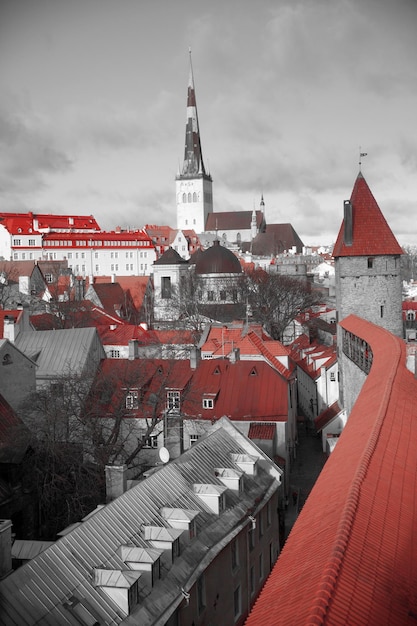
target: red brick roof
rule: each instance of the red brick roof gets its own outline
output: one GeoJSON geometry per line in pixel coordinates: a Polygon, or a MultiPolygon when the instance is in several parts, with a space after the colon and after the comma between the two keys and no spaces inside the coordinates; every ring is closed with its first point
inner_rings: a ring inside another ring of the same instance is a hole
{"type": "Polygon", "coordinates": [[[276,564],[247,621],[246,626],[350,625],[359,626],[380,625],[401,626],[414,623],[417,612],[417,457],[416,453],[417,429],[417,382],[405,366],[405,343],[387,331],[352,315],[342,321],[341,326],[369,343],[373,352],[373,364],[336,447],[323,469],[295,524],[276,564]]]}
{"type": "Polygon", "coordinates": [[[362,174],[358,173],[350,199],[353,207],[353,228],[352,245],[345,245],[344,240],[344,220],[343,220],[333,251],[333,257],[352,256],[389,255],[401,255],[403,252],[385,219],[362,174]]]}

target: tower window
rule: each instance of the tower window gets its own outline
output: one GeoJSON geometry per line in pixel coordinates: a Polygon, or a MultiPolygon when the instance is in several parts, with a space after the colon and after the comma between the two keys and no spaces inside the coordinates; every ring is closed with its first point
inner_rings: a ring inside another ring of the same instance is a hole
{"type": "Polygon", "coordinates": [[[384,316],[384,305],[381,305],[380,308],[380,317],[383,318],[384,316]]]}
{"type": "Polygon", "coordinates": [[[195,191],[193,194],[193,202],[197,202],[197,195],[195,191]]]}
{"type": "Polygon", "coordinates": [[[182,199],[183,203],[186,203],[187,201],[187,197],[186,193],[183,193],[182,199]]]}
{"type": "Polygon", "coordinates": [[[171,277],[167,276],[169,277],[162,277],[161,280],[161,297],[164,299],[170,299],[171,297],[171,277]]]}
{"type": "Polygon", "coordinates": [[[192,200],[192,195],[190,191],[188,194],[188,202],[191,202],[192,200]]]}

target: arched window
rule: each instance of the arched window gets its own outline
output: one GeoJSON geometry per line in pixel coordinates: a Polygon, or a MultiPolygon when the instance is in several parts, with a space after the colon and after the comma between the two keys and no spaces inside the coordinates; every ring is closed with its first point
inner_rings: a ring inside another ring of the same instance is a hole
{"type": "Polygon", "coordinates": [[[188,194],[188,202],[191,202],[192,200],[192,195],[190,191],[188,194]]]}
{"type": "Polygon", "coordinates": [[[239,245],[241,244],[241,235],[238,231],[236,238],[238,246],[239,245]]]}
{"type": "Polygon", "coordinates": [[[186,193],[183,193],[183,195],[182,199],[183,203],[186,203],[187,201],[187,197],[186,193]]]}
{"type": "Polygon", "coordinates": [[[197,195],[195,191],[193,194],[193,202],[197,202],[197,195]]]}

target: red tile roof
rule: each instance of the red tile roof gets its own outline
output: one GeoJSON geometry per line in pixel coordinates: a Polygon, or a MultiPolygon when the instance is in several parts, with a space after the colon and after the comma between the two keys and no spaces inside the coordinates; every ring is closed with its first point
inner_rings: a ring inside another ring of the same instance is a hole
{"type": "Polygon", "coordinates": [[[403,252],[385,219],[362,174],[358,174],[350,199],[353,207],[353,228],[352,245],[345,245],[344,240],[344,220],[343,220],[333,251],[333,257],[352,256],[391,255],[401,255],[403,252]]]}
{"type": "Polygon", "coordinates": [[[7,317],[14,317],[14,324],[20,324],[23,314],[23,310],[19,309],[13,310],[6,310],[0,309],[0,339],[4,338],[4,319],[7,317]]]}
{"type": "Polygon", "coordinates": [[[83,230],[100,231],[100,227],[93,216],[85,216],[63,215],[52,214],[20,213],[2,212],[0,215],[0,221],[7,229],[12,234],[28,234],[37,233],[51,229],[52,231],[61,230],[83,230]]]}
{"type": "Polygon", "coordinates": [[[217,359],[213,360],[204,360],[200,362],[193,376],[192,392],[186,400],[183,411],[191,415],[200,415],[202,419],[216,419],[225,415],[233,420],[260,421],[286,421],[288,417],[288,382],[284,377],[268,364],[262,361],[249,361],[239,360],[235,363],[231,363],[226,359],[217,359]],[[206,409],[202,407],[202,399],[203,393],[217,394],[216,401],[213,409],[206,409]]]}
{"type": "Polygon", "coordinates": [[[380,625],[401,626],[414,623],[417,612],[417,459],[415,443],[417,439],[417,381],[405,367],[405,345],[403,341],[381,328],[352,315],[341,322],[342,327],[369,343],[373,352],[373,364],[336,447],[323,469],[295,524],[276,564],[247,621],[246,626],[352,625],[359,626],[380,625]]]}
{"type": "MultiPolygon", "coordinates": [[[[166,405],[166,389],[187,389],[182,401],[182,412],[187,416],[210,420],[217,419],[225,415],[234,420],[259,421],[286,421],[288,417],[288,383],[278,372],[264,362],[237,361],[235,364],[223,359],[201,361],[195,370],[191,369],[189,360],[138,359],[130,361],[126,359],[107,359],[102,362],[100,374],[97,378],[96,388],[100,389],[101,380],[106,380],[106,389],[113,389],[112,396],[107,398],[107,403],[96,403],[95,410],[102,414],[114,410],[127,386],[144,390],[143,402],[137,410],[126,411],[127,415],[139,417],[150,415],[153,410],[152,398],[157,398],[157,414],[163,413],[166,405]],[[209,396],[215,399],[214,409],[203,408],[203,398],[209,396]]],[[[104,393],[99,396],[104,397],[104,393]]]]}
{"type": "MultiPolygon", "coordinates": [[[[224,212],[214,212],[208,214],[206,224],[206,231],[237,230],[246,230],[251,229],[252,211],[226,211],[224,212]]],[[[256,210],[256,219],[257,227],[260,227],[264,219],[263,212],[259,210],[256,210]]]]}
{"type": "Polygon", "coordinates": [[[327,426],[342,410],[337,401],[332,405],[322,412],[315,418],[314,422],[317,433],[327,426]]]}
{"type": "Polygon", "coordinates": [[[276,429],[275,424],[271,423],[254,423],[250,425],[248,434],[248,438],[254,440],[252,439],[267,440],[273,440],[276,433],[276,429]]]}

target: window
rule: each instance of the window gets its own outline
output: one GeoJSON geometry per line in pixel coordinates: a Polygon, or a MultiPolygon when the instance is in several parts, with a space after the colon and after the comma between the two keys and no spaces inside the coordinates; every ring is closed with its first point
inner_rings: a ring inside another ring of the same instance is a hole
{"type": "Polygon", "coordinates": [[[180,392],[178,391],[168,391],[167,394],[167,409],[172,412],[179,412],[180,410],[180,392]]]}
{"type": "Polygon", "coordinates": [[[183,203],[186,203],[187,202],[187,198],[186,193],[183,193],[182,199],[183,203]]]}
{"type": "Polygon", "coordinates": [[[330,381],[335,382],[336,379],[335,374],[336,373],[332,372],[330,374],[330,381]]]}
{"type": "Polygon", "coordinates": [[[197,200],[197,195],[195,191],[193,194],[193,202],[196,202],[197,200]]]}
{"type": "Polygon", "coordinates": [[[110,358],[120,358],[121,356],[120,350],[116,349],[112,349],[111,351],[110,349],[110,358]]]}
{"type": "Polygon", "coordinates": [[[13,361],[11,355],[8,353],[6,353],[3,358],[2,364],[5,365],[9,365],[13,363],[13,361]]]}
{"type": "Polygon", "coordinates": [[[129,391],[129,392],[126,396],[126,409],[137,409],[138,407],[138,391],[129,391]]]}
{"type": "Polygon", "coordinates": [[[169,277],[162,277],[161,280],[161,297],[165,299],[170,299],[171,297],[171,277],[167,276],[169,277]]]}
{"type": "Polygon", "coordinates": [[[96,259],[99,257],[98,251],[97,253],[96,251],[94,255],[96,259]]]}
{"type": "Polygon", "coordinates": [[[214,299],[214,291],[208,291],[207,299],[210,301],[213,301],[214,299]]]}
{"type": "Polygon", "coordinates": [[[222,290],[220,292],[220,300],[226,300],[226,291],[222,290]]]}
{"type": "Polygon", "coordinates": [[[72,259],[72,252],[68,252],[67,257],[69,258],[67,259],[72,259]]]}
{"type": "Polygon", "coordinates": [[[45,276],[45,281],[50,284],[51,282],[52,284],[53,280],[52,274],[46,273],[45,276]]]}
{"type": "Polygon", "coordinates": [[[214,407],[214,400],[211,398],[203,398],[203,400],[202,405],[204,409],[213,409],[214,407]]]}
{"type": "Polygon", "coordinates": [[[260,511],[257,522],[259,535],[259,539],[261,539],[263,535],[263,516],[262,511],[260,511]]]}
{"type": "Polygon", "coordinates": [[[204,577],[202,576],[201,575],[197,582],[197,602],[198,610],[199,614],[203,611],[206,605],[206,599],[205,584],[204,577]]]}
{"type": "Polygon", "coordinates": [[[374,259],[371,257],[370,256],[367,260],[367,265],[368,269],[372,269],[374,265],[374,259]]]}
{"type": "Polygon", "coordinates": [[[271,505],[271,501],[268,501],[267,506],[267,526],[269,527],[271,524],[272,520],[271,505]]]}
{"type": "Polygon", "coordinates": [[[234,617],[236,618],[240,615],[241,611],[241,590],[239,585],[234,591],[234,617]]]}
{"type": "Polygon", "coordinates": [[[380,317],[383,318],[384,316],[384,307],[382,304],[380,307],[380,317]]]}
{"type": "Polygon", "coordinates": [[[99,265],[96,264],[95,267],[95,272],[98,273],[99,273],[99,265]]]}
{"type": "Polygon", "coordinates": [[[238,546],[237,540],[233,540],[231,544],[231,552],[232,570],[234,570],[238,567],[239,563],[239,559],[238,546]]]}
{"type": "Polygon", "coordinates": [[[35,240],[33,239],[29,239],[29,246],[35,246],[36,244],[35,240]]]}
{"type": "Polygon", "coordinates": [[[190,447],[199,440],[199,435],[195,434],[191,434],[189,438],[190,447]]]}
{"type": "Polygon", "coordinates": [[[21,256],[22,260],[24,260],[26,259],[26,255],[25,252],[22,252],[22,258],[21,256]]]}
{"type": "Polygon", "coordinates": [[[142,443],[144,448],[150,448],[154,449],[158,448],[158,444],[157,435],[152,435],[148,436],[144,435],[142,437],[142,443]]]}
{"type": "Polygon", "coordinates": [[[20,246],[21,244],[21,240],[19,239],[14,239],[13,241],[13,245],[16,246],[20,246]]]}

